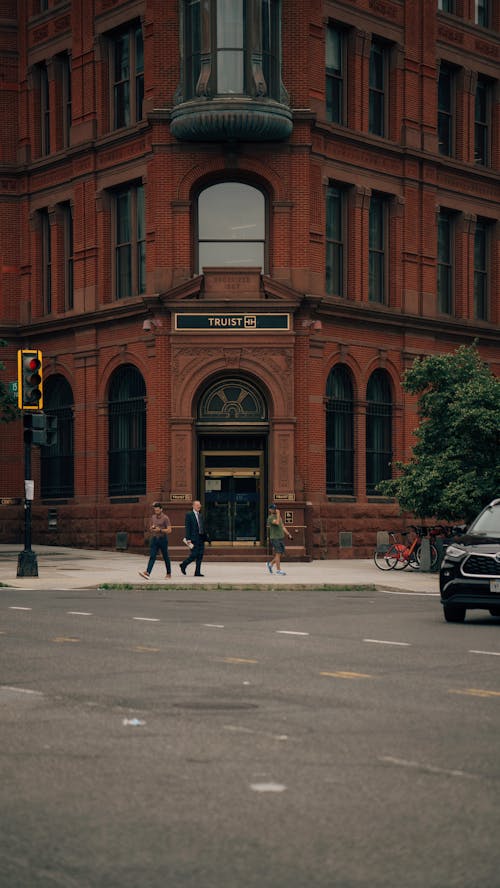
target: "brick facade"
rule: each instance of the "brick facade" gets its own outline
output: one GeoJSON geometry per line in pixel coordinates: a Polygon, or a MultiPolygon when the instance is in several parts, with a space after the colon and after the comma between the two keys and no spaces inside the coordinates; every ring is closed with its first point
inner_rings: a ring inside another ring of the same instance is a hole
{"type": "MultiPolygon", "coordinates": [[[[35,542],[110,548],[121,530],[135,549],[144,545],[144,519],[152,500],[162,499],[175,527],[171,547],[180,546],[186,501],[205,496],[198,407],[209,384],[228,378],[248,381],[258,389],[267,406],[266,424],[254,429],[262,448],[259,494],[261,545],[267,503],[280,496],[295,528],[294,557],[352,557],[372,554],[377,530],[405,524],[395,502],[366,492],[366,389],[373,371],[384,370],[392,392],[392,458],[409,458],[417,416],[415,400],[401,390],[400,377],[417,356],[449,351],[475,340],[494,373],[500,374],[500,181],[500,9],[492,2],[490,28],[475,25],[473,0],[457,0],[455,15],[439,12],[436,0],[281,1],[282,79],[290,98],[294,130],[285,141],[178,141],[169,126],[180,74],[178,0],[103,0],[50,3],[43,13],[37,0],[5,0],[0,18],[0,97],[3,130],[0,147],[0,336],[6,340],[4,380],[16,379],[16,349],[35,346],[43,351],[45,383],[56,374],[69,382],[73,394],[74,496],[40,496],[40,452],[33,448],[35,542]],[[261,190],[266,200],[265,274],[219,267],[199,276],[196,260],[198,194],[207,186],[224,181],[244,182],[261,190]],[[109,387],[114,371],[130,364],[143,376],[146,392],[146,490],[138,495],[110,495],[108,483],[109,387]],[[325,475],[326,389],[330,370],[340,363],[348,369],[353,388],[354,480],[350,494],[327,494],[325,475]],[[145,292],[117,299],[115,203],[118,190],[140,185],[145,193],[145,292]],[[125,127],[114,128],[110,48],[116,35],[140,26],[144,42],[144,99],[142,116],[125,127]],[[331,295],[325,285],[327,188],[335,183],[344,199],[344,293],[331,295]],[[175,324],[176,315],[233,315],[286,313],[291,329],[182,331],[175,324]],[[369,299],[370,208],[373,195],[382,195],[386,222],[384,254],[385,296],[382,304],[369,299]],[[437,310],[437,218],[443,208],[451,214],[453,229],[453,303],[450,313],[437,310]],[[327,119],[325,46],[328,27],[342,33],[344,119],[340,124],[327,119]],[[437,83],[442,62],[454,67],[453,152],[447,157],[438,148],[437,83]],[[371,135],[369,109],[371,47],[375,38],[383,48],[386,71],[384,136],[371,135]],[[488,222],[488,313],[482,320],[474,315],[474,244],[477,219],[488,222]],[[488,82],[488,165],[475,164],[475,97],[478,74],[488,82]],[[50,312],[46,305],[41,216],[47,211],[50,231],[50,312]],[[68,303],[66,207],[73,215],[72,306],[68,303]],[[43,143],[43,71],[48,75],[48,152],[43,143]],[[66,60],[71,64],[71,121],[67,124],[66,60]],[[352,534],[352,545],[340,545],[340,534],[352,534]]],[[[23,498],[22,421],[1,427],[0,497],[23,498]]],[[[21,505],[0,505],[0,540],[21,541],[23,510],[21,505]]],[[[227,539],[218,557],[235,557],[227,539]]],[[[230,422],[219,434],[235,434],[230,422]]]]}

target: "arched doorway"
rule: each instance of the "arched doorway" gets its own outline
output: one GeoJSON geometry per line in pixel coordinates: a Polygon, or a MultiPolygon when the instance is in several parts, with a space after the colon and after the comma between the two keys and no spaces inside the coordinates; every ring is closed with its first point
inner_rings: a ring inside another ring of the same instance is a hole
{"type": "Polygon", "coordinates": [[[223,378],[212,384],[199,400],[197,423],[199,470],[207,522],[213,544],[237,546],[260,545],[265,540],[264,507],[264,495],[266,488],[268,420],[267,406],[264,397],[254,384],[242,378],[223,378]]]}

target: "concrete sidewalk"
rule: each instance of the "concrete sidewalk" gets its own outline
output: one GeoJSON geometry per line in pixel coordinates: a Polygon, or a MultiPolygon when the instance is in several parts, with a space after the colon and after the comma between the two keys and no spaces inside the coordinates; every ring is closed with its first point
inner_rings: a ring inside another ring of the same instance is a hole
{"type": "Polygon", "coordinates": [[[340,587],[360,585],[389,590],[438,594],[438,577],[436,573],[423,573],[412,569],[380,571],[371,559],[331,560],[319,560],[311,562],[282,562],[287,576],[270,575],[264,562],[224,562],[205,561],[202,568],[204,576],[198,579],[193,576],[194,565],[190,565],[187,577],[181,574],[178,562],[172,560],[172,578],[166,581],[164,564],[160,557],[155,564],[150,581],[141,578],[138,572],[146,567],[147,555],[124,552],[80,549],[36,545],[32,547],[37,557],[39,577],[17,577],[18,556],[24,544],[0,544],[0,584],[19,589],[60,589],[65,590],[93,588],[107,584],[128,584],[138,588],[149,585],[156,585],[194,588],[198,586],[209,587],[221,584],[238,588],[247,586],[292,588],[298,586],[314,589],[327,584],[340,587]]]}

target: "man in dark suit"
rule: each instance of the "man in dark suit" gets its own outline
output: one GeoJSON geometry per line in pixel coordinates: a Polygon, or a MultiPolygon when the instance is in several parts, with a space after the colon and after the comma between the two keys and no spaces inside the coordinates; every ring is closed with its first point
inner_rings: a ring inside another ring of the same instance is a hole
{"type": "Polygon", "coordinates": [[[197,500],[193,502],[193,509],[185,514],[185,540],[190,549],[189,556],[184,559],[180,564],[181,572],[186,576],[186,567],[195,560],[195,576],[204,576],[201,572],[201,565],[204,554],[205,541],[209,540],[206,532],[203,518],[201,514],[201,502],[197,500]]]}

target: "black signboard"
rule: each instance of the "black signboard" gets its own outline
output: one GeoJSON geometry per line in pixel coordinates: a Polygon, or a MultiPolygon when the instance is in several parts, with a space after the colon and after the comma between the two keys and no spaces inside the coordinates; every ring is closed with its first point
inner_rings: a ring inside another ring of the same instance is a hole
{"type": "Polygon", "coordinates": [[[192,314],[176,313],[175,318],[175,330],[224,331],[245,331],[243,332],[270,330],[281,330],[288,331],[290,327],[290,314],[282,314],[239,313],[231,314],[192,314]]]}

